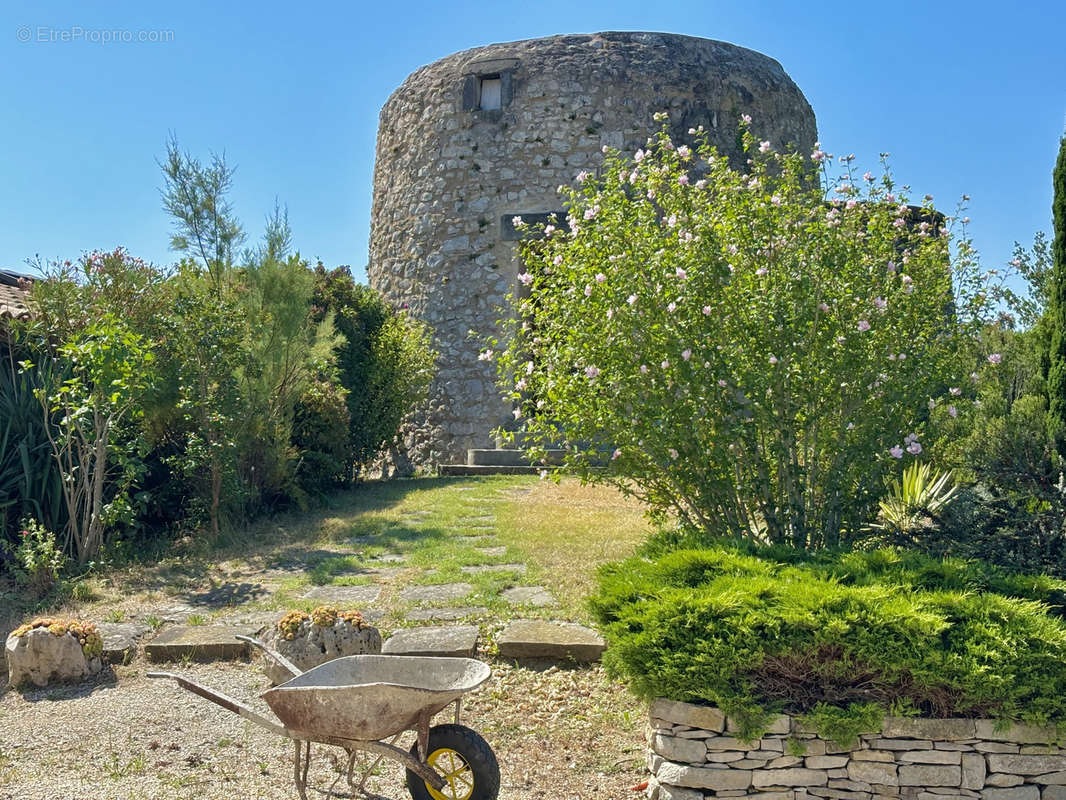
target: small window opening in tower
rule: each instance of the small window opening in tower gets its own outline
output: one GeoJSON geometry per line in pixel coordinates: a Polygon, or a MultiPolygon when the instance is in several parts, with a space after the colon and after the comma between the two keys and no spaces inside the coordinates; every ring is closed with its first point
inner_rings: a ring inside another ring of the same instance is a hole
{"type": "Polygon", "coordinates": [[[488,75],[480,77],[480,97],[479,108],[483,110],[499,110],[502,106],[501,79],[499,75],[488,75]]]}

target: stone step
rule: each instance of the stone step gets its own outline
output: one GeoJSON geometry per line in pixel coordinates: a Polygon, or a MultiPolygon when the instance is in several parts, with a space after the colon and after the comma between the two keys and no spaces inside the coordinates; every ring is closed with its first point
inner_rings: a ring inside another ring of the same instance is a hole
{"type": "MultiPolygon", "coordinates": [[[[540,466],[532,464],[525,451],[518,449],[509,449],[498,448],[494,449],[467,449],[467,466],[540,466]]],[[[547,450],[542,464],[556,466],[561,465],[567,451],[561,450],[547,450]]]]}
{"type": "Polygon", "coordinates": [[[367,585],[327,585],[314,587],[304,594],[303,598],[346,607],[341,610],[361,610],[362,606],[371,605],[378,601],[381,593],[381,586],[373,584],[367,585]]]}
{"type": "Polygon", "coordinates": [[[531,659],[575,660],[581,662],[598,661],[606,647],[604,640],[595,630],[573,623],[534,620],[516,620],[508,624],[497,639],[500,657],[522,660],[531,659]]]}
{"type": "Polygon", "coordinates": [[[523,574],[527,571],[527,565],[523,563],[506,563],[504,564],[490,564],[462,566],[459,570],[464,574],[471,574],[494,573],[513,572],[523,574]]]}
{"type": "Polygon", "coordinates": [[[438,467],[441,476],[473,476],[507,474],[537,474],[542,468],[531,466],[468,465],[464,464],[445,464],[438,467]]]}
{"type": "Polygon", "coordinates": [[[259,629],[258,625],[210,625],[196,626],[182,625],[165,629],[145,645],[145,654],[148,660],[156,662],[189,659],[198,661],[231,660],[243,659],[249,657],[250,645],[236,639],[236,635],[255,636],[259,629]]]}
{"type": "Polygon", "coordinates": [[[383,654],[419,656],[463,657],[472,658],[476,655],[479,630],[477,626],[440,626],[408,628],[396,632],[385,642],[382,650],[383,654]]]}
{"type": "Polygon", "coordinates": [[[556,601],[548,591],[542,586],[518,586],[504,590],[501,594],[504,600],[513,605],[525,605],[537,607],[546,607],[556,605],[556,601]]]}
{"type": "Polygon", "coordinates": [[[137,649],[137,641],[152,630],[150,626],[133,622],[111,623],[97,623],[97,629],[101,636],[103,644],[103,657],[111,664],[127,664],[135,657],[137,649]]]}
{"type": "Polygon", "coordinates": [[[424,585],[409,586],[401,591],[400,596],[401,601],[416,603],[437,603],[448,602],[460,599],[473,592],[473,586],[468,583],[462,582],[460,583],[424,585]]]}

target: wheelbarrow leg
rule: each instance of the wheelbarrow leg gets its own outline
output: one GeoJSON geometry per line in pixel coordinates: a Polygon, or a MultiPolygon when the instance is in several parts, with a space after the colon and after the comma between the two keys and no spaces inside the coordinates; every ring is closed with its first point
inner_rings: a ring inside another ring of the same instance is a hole
{"type": "Polygon", "coordinates": [[[304,742],[300,740],[294,740],[294,781],[301,800],[307,800],[306,787],[310,761],[310,742],[304,742]],[[301,758],[301,747],[305,749],[301,758]]]}
{"type": "Polygon", "coordinates": [[[263,651],[266,655],[283,669],[289,672],[291,677],[297,677],[303,672],[291,662],[283,656],[270,648],[256,638],[242,635],[236,635],[235,638],[246,642],[263,651]]]}

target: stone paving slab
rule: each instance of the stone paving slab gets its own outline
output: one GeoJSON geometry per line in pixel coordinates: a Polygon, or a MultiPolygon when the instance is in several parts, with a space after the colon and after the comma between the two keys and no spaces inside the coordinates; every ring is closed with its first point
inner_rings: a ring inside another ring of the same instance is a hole
{"type": "Polygon", "coordinates": [[[464,566],[460,568],[462,573],[467,574],[476,574],[496,572],[510,572],[525,573],[527,569],[526,563],[509,563],[507,564],[492,564],[482,565],[464,566]]]}
{"type": "Polygon", "coordinates": [[[503,545],[498,546],[482,547],[478,547],[477,550],[484,555],[490,557],[500,557],[506,555],[507,547],[503,545]]]}
{"type": "Polygon", "coordinates": [[[258,630],[258,625],[218,625],[186,626],[182,625],[165,629],[145,645],[145,654],[149,661],[173,661],[188,658],[199,661],[243,659],[249,655],[250,645],[235,638],[236,635],[254,636],[258,630]]]}
{"type": "Polygon", "coordinates": [[[573,623],[552,622],[537,620],[516,620],[508,624],[497,639],[500,658],[531,659],[539,658],[560,660],[571,659],[582,662],[592,662],[598,660],[606,648],[605,642],[595,630],[573,623]]]}
{"type": "Polygon", "coordinates": [[[137,641],[152,630],[150,626],[143,624],[129,622],[117,623],[105,623],[97,623],[97,628],[103,642],[103,656],[110,664],[126,664],[136,656],[137,641]]]}
{"type": "Polygon", "coordinates": [[[456,541],[462,544],[475,546],[490,545],[498,541],[494,535],[472,535],[470,536],[462,536],[456,537],[456,541]]]}
{"type": "Polygon", "coordinates": [[[525,605],[537,607],[546,607],[556,605],[556,601],[548,591],[542,586],[519,586],[505,590],[501,593],[504,600],[514,605],[525,605]]]}
{"type": "Polygon", "coordinates": [[[473,591],[473,586],[468,583],[462,582],[458,583],[410,586],[400,591],[400,599],[407,602],[430,603],[450,602],[464,597],[473,591]]]}
{"type": "Polygon", "coordinates": [[[381,592],[381,587],[373,584],[356,586],[334,585],[316,586],[304,594],[304,598],[327,603],[353,606],[360,610],[359,606],[371,605],[379,599],[381,592]]]}
{"type": "Polygon", "coordinates": [[[417,621],[454,621],[473,616],[483,616],[488,614],[489,610],[485,607],[430,607],[409,610],[405,615],[406,619],[417,621]]]}
{"type": "Polygon", "coordinates": [[[418,656],[465,657],[470,658],[476,655],[479,630],[477,626],[467,625],[465,626],[440,626],[408,628],[396,632],[385,642],[382,650],[383,654],[418,656]]]}

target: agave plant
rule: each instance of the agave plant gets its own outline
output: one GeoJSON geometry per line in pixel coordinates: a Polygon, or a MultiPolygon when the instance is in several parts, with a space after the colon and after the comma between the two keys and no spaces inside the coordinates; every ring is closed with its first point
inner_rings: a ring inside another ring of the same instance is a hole
{"type": "Polygon", "coordinates": [[[871,529],[882,532],[902,543],[911,543],[916,532],[925,527],[930,517],[934,518],[955,499],[958,487],[954,483],[951,471],[934,472],[928,463],[914,462],[903,471],[902,481],[893,480],[889,494],[879,502],[880,510],[877,521],[870,525],[871,529]]]}

